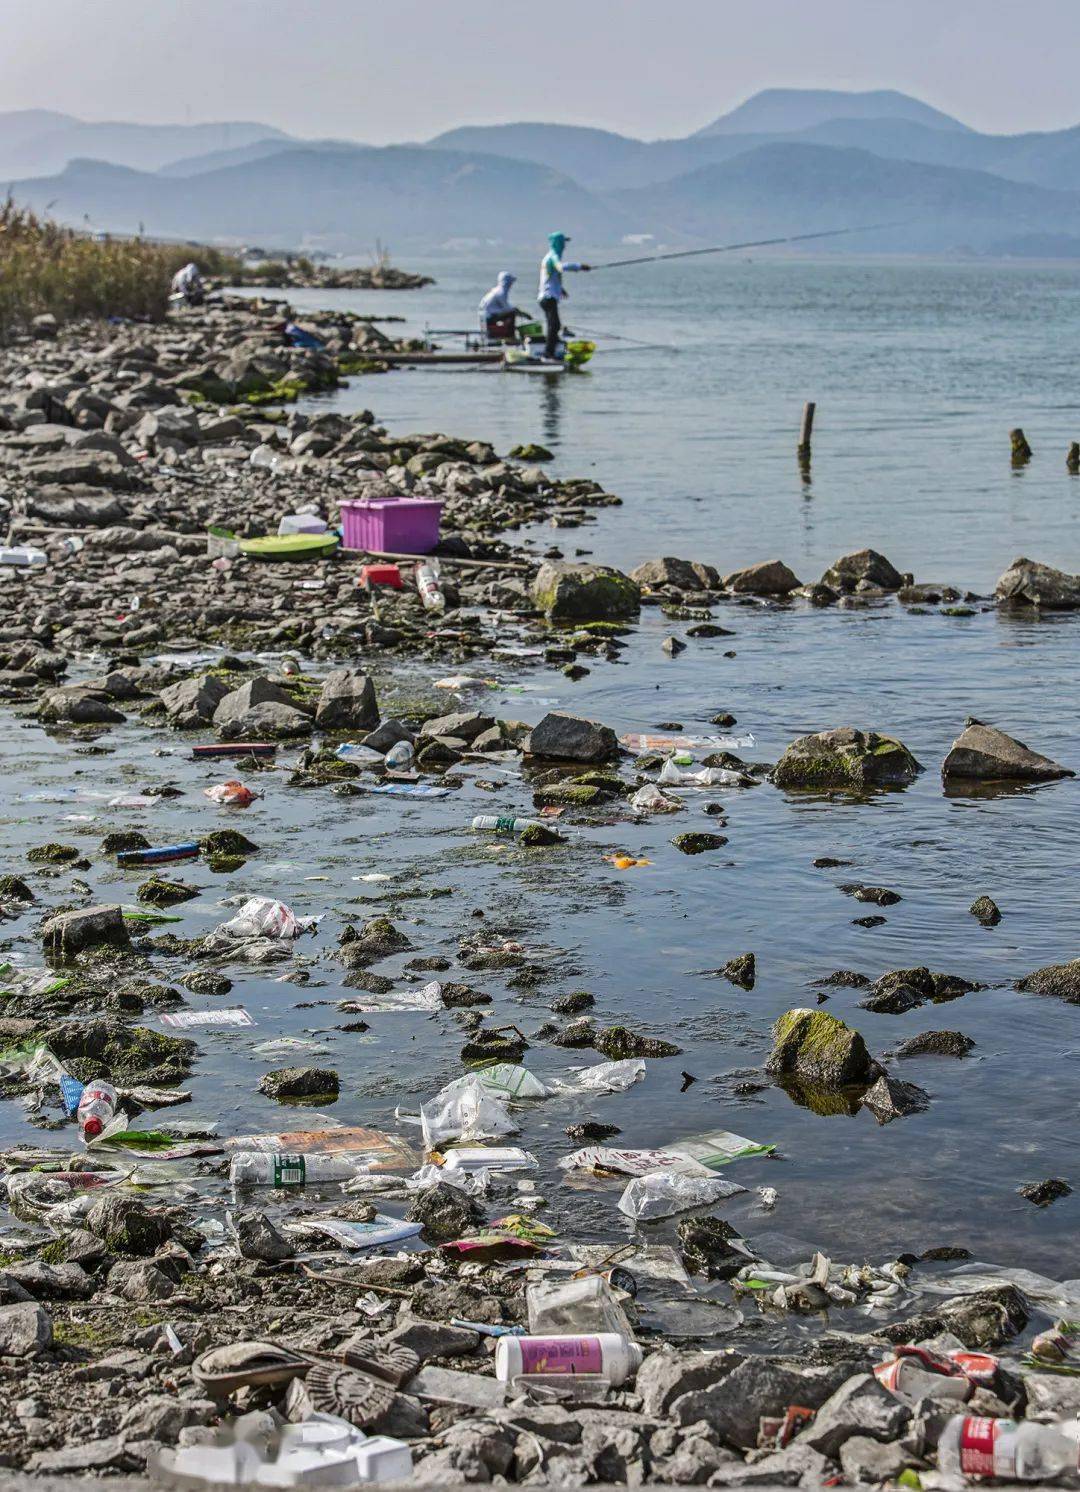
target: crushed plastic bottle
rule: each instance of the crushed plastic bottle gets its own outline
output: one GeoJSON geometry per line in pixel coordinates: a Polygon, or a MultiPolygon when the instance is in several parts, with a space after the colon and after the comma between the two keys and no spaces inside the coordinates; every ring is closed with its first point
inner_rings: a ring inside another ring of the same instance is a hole
{"type": "Polygon", "coordinates": [[[445,611],[445,597],[439,582],[437,563],[422,561],[417,564],[415,574],[417,587],[425,609],[433,611],[445,611]]]}
{"type": "Polygon", "coordinates": [[[77,1118],[85,1142],[98,1137],[115,1115],[118,1099],[117,1090],[108,1082],[101,1080],[89,1082],[84,1088],[77,1108],[77,1118]]]}
{"type": "Polygon", "coordinates": [[[1080,1422],[1074,1420],[1053,1424],[984,1417],[956,1415],[947,1423],[938,1442],[938,1465],[941,1472],[969,1479],[993,1478],[1003,1480],[1046,1482],[1064,1472],[1077,1470],[1080,1435],[1080,1422]]]}
{"type": "Polygon", "coordinates": [[[393,771],[407,771],[412,767],[414,760],[414,749],[410,741],[402,740],[395,743],[384,756],[384,764],[393,771]]]}

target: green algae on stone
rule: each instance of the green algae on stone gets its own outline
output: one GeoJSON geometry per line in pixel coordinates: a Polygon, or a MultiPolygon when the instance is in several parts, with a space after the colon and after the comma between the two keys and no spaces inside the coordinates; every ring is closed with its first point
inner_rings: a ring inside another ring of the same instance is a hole
{"type": "Polygon", "coordinates": [[[244,856],[258,852],[259,847],[242,833],[234,829],[223,829],[210,832],[199,840],[200,849],[207,854],[218,854],[244,856]]]}
{"type": "Polygon", "coordinates": [[[222,874],[230,873],[242,868],[246,863],[246,857],[242,855],[212,853],[207,856],[207,865],[210,872],[222,874]]]}
{"type": "Polygon", "coordinates": [[[182,882],[168,880],[157,875],[153,875],[138,887],[136,894],[139,901],[155,907],[171,906],[199,896],[199,889],[182,882]]]}
{"type": "Polygon", "coordinates": [[[727,837],[713,833],[701,831],[687,831],[674,836],[671,841],[672,845],[686,855],[696,855],[723,847],[728,842],[727,837]]]}
{"type": "Polygon", "coordinates": [[[80,852],[76,847],[53,842],[33,848],[27,852],[27,859],[33,863],[56,864],[66,864],[79,858],[80,852]]]}
{"type": "Polygon", "coordinates": [[[923,769],[906,747],[894,738],[849,727],[842,727],[798,738],[786,750],[771,774],[774,782],[780,788],[825,791],[863,791],[876,788],[906,786],[923,769]]]}
{"type": "Polygon", "coordinates": [[[15,874],[2,874],[0,878],[0,902],[6,901],[33,902],[35,898],[34,894],[24,880],[15,874]]]}
{"type": "Polygon", "coordinates": [[[792,1074],[806,1084],[827,1089],[867,1083],[871,1078],[872,1063],[861,1034],[827,1012],[797,1007],[784,1013],[773,1026],[773,1049],[767,1064],[768,1071],[779,1074],[792,1074]]]}
{"type": "Polygon", "coordinates": [[[151,848],[151,843],[145,835],[136,830],[117,830],[105,835],[101,842],[101,852],[110,855],[138,850],[145,850],[151,848]]]}

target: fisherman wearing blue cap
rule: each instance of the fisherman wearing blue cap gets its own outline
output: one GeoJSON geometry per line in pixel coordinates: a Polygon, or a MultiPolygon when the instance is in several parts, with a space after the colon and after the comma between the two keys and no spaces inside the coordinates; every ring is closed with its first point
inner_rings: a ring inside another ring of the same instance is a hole
{"type": "Polygon", "coordinates": [[[587,264],[562,261],[562,255],[569,237],[560,232],[549,234],[549,251],[541,262],[538,302],[544,313],[546,322],[545,358],[555,359],[561,328],[559,303],[568,296],[561,279],[565,271],[587,271],[592,267],[587,264]]]}

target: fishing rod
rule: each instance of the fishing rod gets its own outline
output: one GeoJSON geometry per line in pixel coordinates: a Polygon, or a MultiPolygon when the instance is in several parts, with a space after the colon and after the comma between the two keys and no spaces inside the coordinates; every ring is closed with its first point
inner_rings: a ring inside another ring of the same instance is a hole
{"type": "Polygon", "coordinates": [[[592,273],[611,268],[625,266],[761,247],[782,245],[873,231],[898,225],[891,223],[823,231],[735,243],[718,246],[629,258],[591,266],[592,273]]]}
{"type": "Polygon", "coordinates": [[[632,344],[631,348],[624,350],[655,350],[680,351],[678,347],[672,344],[662,344],[644,341],[640,339],[618,334],[578,327],[580,334],[589,338],[597,337],[632,344]]]}

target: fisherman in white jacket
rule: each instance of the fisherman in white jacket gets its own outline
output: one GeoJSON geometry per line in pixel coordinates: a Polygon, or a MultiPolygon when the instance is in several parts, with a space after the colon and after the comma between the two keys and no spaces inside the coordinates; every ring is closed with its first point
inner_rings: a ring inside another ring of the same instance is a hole
{"type": "Polygon", "coordinates": [[[482,339],[506,341],[513,340],[514,318],[526,314],[513,306],[509,298],[510,289],[517,277],[511,272],[505,270],[499,273],[496,285],[484,295],[479,306],[479,325],[482,339]]]}

